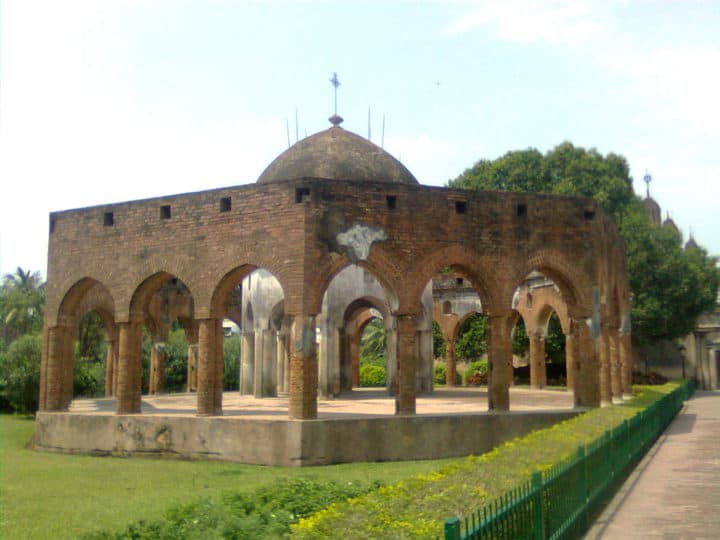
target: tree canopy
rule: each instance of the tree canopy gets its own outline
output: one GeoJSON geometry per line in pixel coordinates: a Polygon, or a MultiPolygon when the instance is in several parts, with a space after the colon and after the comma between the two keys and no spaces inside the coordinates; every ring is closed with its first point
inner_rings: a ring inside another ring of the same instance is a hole
{"type": "Polygon", "coordinates": [[[627,160],[622,156],[611,153],[604,156],[594,149],[587,150],[565,142],[544,154],[535,149],[512,151],[494,160],[481,160],[448,183],[450,187],[483,190],[529,191],[563,195],[592,197],[613,218],[626,244],[630,286],[633,294],[632,318],[633,322],[633,338],[636,344],[643,344],[663,339],[674,339],[686,334],[694,327],[699,315],[715,306],[720,276],[715,260],[701,247],[683,248],[681,235],[672,227],[653,226],[639,197],[634,194],[627,160]]]}

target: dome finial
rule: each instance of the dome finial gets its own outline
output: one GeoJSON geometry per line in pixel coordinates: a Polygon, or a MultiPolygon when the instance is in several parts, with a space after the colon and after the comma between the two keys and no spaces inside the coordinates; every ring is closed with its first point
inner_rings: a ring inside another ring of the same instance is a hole
{"type": "Polygon", "coordinates": [[[652,181],[652,177],[646,169],[646,173],[643,178],[643,180],[646,184],[646,198],[650,198],[649,188],[650,184],[652,181]]]}
{"type": "Polygon", "coordinates": [[[337,90],[341,83],[338,78],[336,72],[334,72],[333,76],[330,80],[334,88],[334,113],[329,119],[330,123],[335,127],[337,127],[343,122],[343,118],[337,114],[337,90]]]}

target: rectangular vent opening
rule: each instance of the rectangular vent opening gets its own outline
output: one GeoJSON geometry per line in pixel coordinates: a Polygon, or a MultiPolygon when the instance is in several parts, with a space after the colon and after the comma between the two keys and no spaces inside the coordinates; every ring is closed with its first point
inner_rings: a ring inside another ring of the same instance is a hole
{"type": "Polygon", "coordinates": [[[231,197],[224,197],[220,199],[220,212],[227,212],[231,211],[232,205],[231,197]]]}
{"type": "Polygon", "coordinates": [[[310,188],[306,187],[300,187],[296,188],[296,195],[295,197],[296,203],[301,203],[309,197],[310,193],[310,188]]]}
{"type": "Polygon", "coordinates": [[[516,216],[519,217],[526,217],[527,215],[527,204],[523,203],[519,203],[516,207],[516,216]]]}
{"type": "Polygon", "coordinates": [[[387,208],[391,210],[392,210],[396,209],[397,205],[397,197],[394,195],[388,195],[387,197],[386,195],[386,200],[387,208]]]}
{"type": "Polygon", "coordinates": [[[464,281],[462,277],[458,277],[457,279],[456,277],[456,285],[462,287],[464,283],[464,281]]]}
{"type": "Polygon", "coordinates": [[[160,207],[160,215],[161,219],[170,219],[171,217],[171,209],[170,205],[164,205],[160,207]]]}
{"type": "Polygon", "coordinates": [[[103,220],[104,226],[113,226],[114,224],[114,216],[113,212],[106,212],[105,211],[103,220]]]}
{"type": "Polygon", "coordinates": [[[589,221],[594,220],[595,216],[595,211],[593,210],[585,210],[584,213],[584,219],[589,221]]]}
{"type": "Polygon", "coordinates": [[[455,210],[457,214],[465,214],[467,210],[467,202],[465,201],[455,201],[455,210]]]}

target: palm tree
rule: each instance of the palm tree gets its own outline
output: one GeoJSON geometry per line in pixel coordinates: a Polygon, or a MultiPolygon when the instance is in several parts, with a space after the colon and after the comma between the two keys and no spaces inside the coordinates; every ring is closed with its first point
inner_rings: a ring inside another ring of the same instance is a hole
{"type": "Polygon", "coordinates": [[[6,345],[21,335],[29,334],[39,331],[42,326],[44,302],[45,298],[45,285],[39,272],[30,272],[18,267],[14,274],[6,274],[0,287],[0,313],[4,339],[6,345]]]}

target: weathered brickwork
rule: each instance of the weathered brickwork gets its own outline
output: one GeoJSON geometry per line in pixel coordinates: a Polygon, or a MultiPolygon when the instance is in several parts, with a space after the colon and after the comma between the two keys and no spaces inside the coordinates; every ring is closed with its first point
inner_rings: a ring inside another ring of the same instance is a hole
{"type": "Polygon", "coordinates": [[[562,304],[547,302],[561,317],[572,361],[577,405],[595,405],[628,392],[629,298],[622,241],[610,221],[592,200],[525,193],[475,192],[380,181],[307,177],[60,212],[51,214],[45,334],[42,365],[41,409],[62,411],[72,399],[72,345],[81,316],[96,309],[105,322],[109,343],[108,366],[114,366],[106,386],[116,394],[119,414],[140,412],[140,337],[143,324],[151,328],[158,342],[166,331],[159,323],[158,294],[171,283],[180,283],[179,298],[170,301],[172,320],[179,317],[196,352],[198,415],[222,414],[222,319],[237,310],[233,292],[240,281],[257,267],[270,271],[283,287],[285,314],[293,318],[289,390],[291,418],[314,418],[317,413],[317,353],[310,329],[321,309],[323,296],[334,275],[353,262],[371,271],[396,299],[398,325],[397,414],[415,413],[416,320],[420,314],[423,289],[441,269],[451,266],[471,280],[490,319],[490,407],[509,409],[508,388],[512,378],[510,332],[513,322],[513,295],[531,271],[539,271],[557,284],[562,304]],[[341,244],[350,232],[361,236],[341,244]]]}

